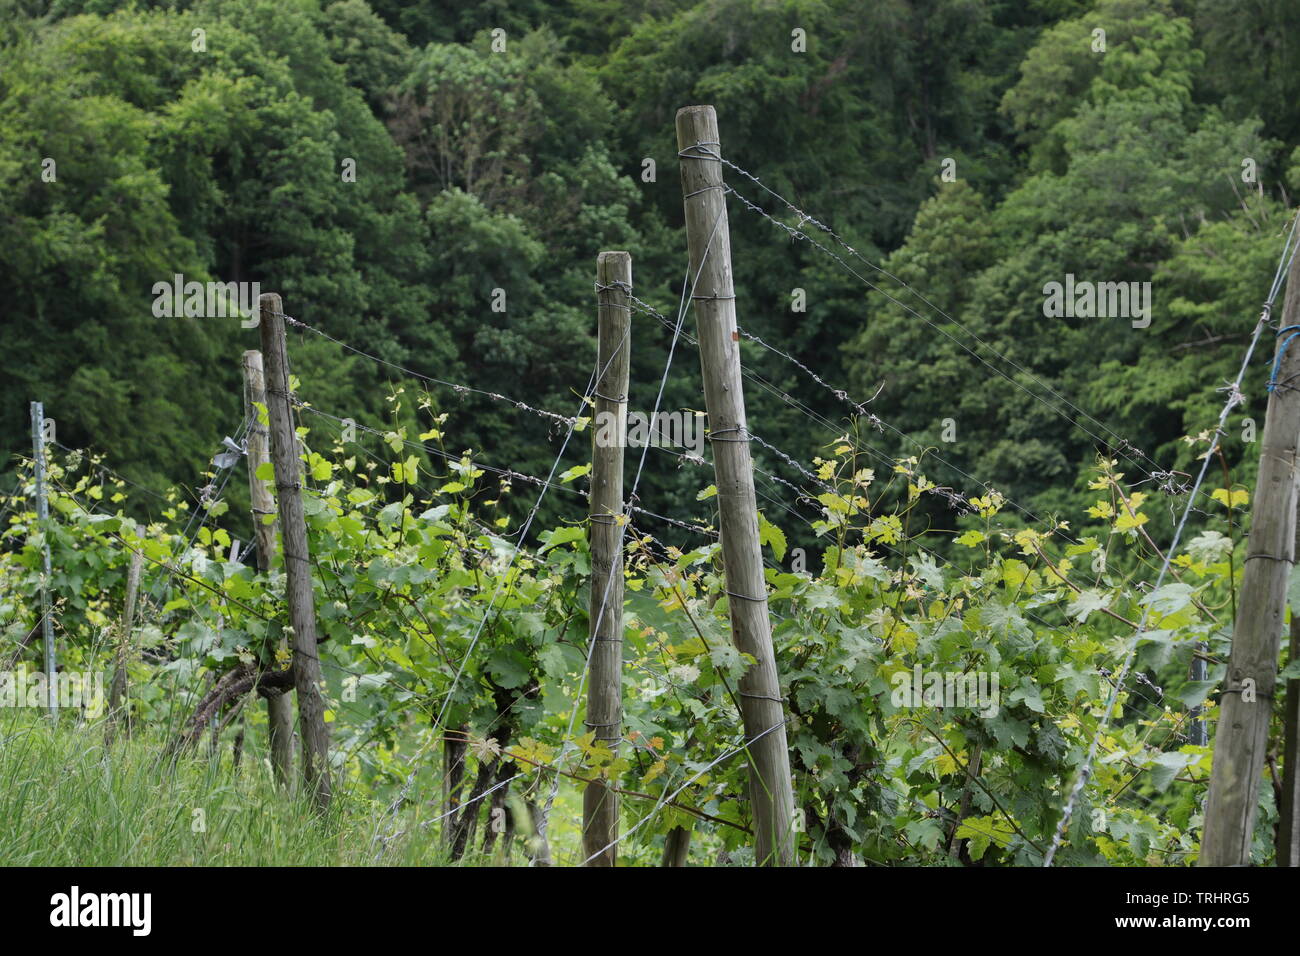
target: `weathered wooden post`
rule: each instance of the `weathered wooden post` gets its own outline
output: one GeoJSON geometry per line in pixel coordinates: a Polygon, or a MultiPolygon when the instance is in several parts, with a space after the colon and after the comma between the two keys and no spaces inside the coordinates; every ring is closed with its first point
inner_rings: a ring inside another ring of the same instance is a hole
{"type": "Polygon", "coordinates": [[[56,651],[50,605],[49,586],[51,575],[51,561],[48,534],[48,498],[46,485],[45,420],[42,402],[32,402],[30,406],[32,433],[35,488],[37,516],[42,542],[41,616],[45,672],[47,683],[47,705],[48,715],[53,722],[57,717],[58,689],[56,651]]]}
{"type": "MultiPolygon", "coordinates": [[[[587,713],[587,727],[616,754],[622,737],[621,677],[623,641],[623,472],[629,378],[631,258],[627,252],[601,252],[597,260],[598,329],[598,375],[595,386],[589,535],[591,560],[589,628],[590,652],[587,713]]],[[[617,794],[600,780],[586,784],[583,801],[583,851],[591,866],[616,865],[619,804],[617,794]]]]}
{"type": "MultiPolygon", "coordinates": [[[[249,422],[246,445],[251,517],[253,525],[259,571],[267,572],[272,566],[276,549],[275,504],[269,482],[257,477],[257,470],[263,464],[270,461],[268,427],[258,406],[268,408],[265,390],[262,355],[259,350],[246,350],[242,358],[245,413],[249,422]]],[[[292,702],[290,691],[266,698],[270,757],[276,780],[282,785],[291,786],[294,750],[292,702]]]]}
{"type": "Polygon", "coordinates": [[[752,466],[743,395],[728,226],[716,114],[711,105],[680,108],[676,120],[690,268],[689,284],[694,304],[714,462],[725,576],[734,644],[756,660],[738,683],[750,765],[750,793],[755,830],[757,863],[784,866],[793,862],[793,797],[783,703],[775,663],[762,560],[752,466]]]}
{"type": "Polygon", "coordinates": [[[115,724],[125,721],[129,733],[128,705],[124,705],[127,694],[127,666],[129,658],[134,619],[144,555],[138,551],[132,551],[128,568],[124,605],[118,629],[114,671],[110,688],[106,741],[112,742],[115,724]]]}
{"type": "MultiPolygon", "coordinates": [[[[1279,867],[1300,867],[1300,679],[1291,678],[1285,684],[1285,707],[1283,713],[1283,774],[1281,798],[1279,802],[1279,820],[1275,849],[1275,865],[1279,867]]],[[[1291,606],[1289,659],[1293,662],[1300,658],[1300,608],[1291,606]]],[[[1300,515],[1298,513],[1294,556],[1300,556],[1300,515]]],[[[1300,508],[1300,489],[1297,490],[1297,507],[1300,508]]]]}
{"type": "Polygon", "coordinates": [[[293,673],[297,696],[304,783],[321,810],[328,806],[331,796],[328,729],[325,723],[315,622],[310,558],[301,492],[299,443],[293,423],[284,320],[280,295],[270,293],[259,296],[259,320],[265,375],[271,453],[274,470],[286,579],[286,595],[292,629],[293,673]]]}
{"type": "MultiPolygon", "coordinates": [[[[1295,558],[1297,483],[1297,451],[1300,446],[1300,343],[1292,341],[1293,331],[1279,334],[1275,387],[1270,393],[1262,438],[1253,517],[1241,587],[1230,659],[1222,690],[1199,865],[1207,866],[1249,865],[1261,778],[1265,765],[1286,602],[1287,581],[1295,558]]],[[[1288,277],[1282,327],[1300,325],[1300,259],[1293,259],[1288,277]]]]}
{"type": "MultiPolygon", "coordinates": [[[[1285,707],[1283,715],[1283,770],[1282,793],[1280,802],[1275,864],[1280,867],[1300,867],[1300,765],[1300,679],[1291,678],[1285,684],[1285,707]]],[[[1300,609],[1292,607],[1289,654],[1291,662],[1300,658],[1300,609]]],[[[1296,537],[1300,539],[1300,528],[1296,537]]],[[[1300,540],[1296,543],[1300,550],[1300,540]]]]}
{"type": "Polygon", "coordinates": [[[665,834],[665,842],[661,860],[661,867],[685,867],[688,861],[691,836],[691,830],[682,826],[674,826],[665,834]]]}

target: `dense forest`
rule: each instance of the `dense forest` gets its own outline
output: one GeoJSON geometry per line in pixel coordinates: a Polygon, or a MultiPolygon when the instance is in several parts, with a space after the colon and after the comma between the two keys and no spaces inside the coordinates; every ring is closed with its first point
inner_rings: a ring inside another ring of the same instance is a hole
{"type": "MultiPolygon", "coordinates": [[[[580,825],[564,794],[589,773],[665,811],[623,849],[623,861],[755,862],[743,764],[711,770],[743,708],[732,687],[755,659],[730,647],[720,547],[713,473],[700,454],[660,449],[637,467],[626,555],[629,661],[670,680],[667,693],[630,676],[623,750],[573,732],[591,650],[571,634],[598,629],[582,498],[538,493],[537,475],[586,496],[598,253],[626,249],[632,257],[630,408],[703,412],[674,116],[693,103],[716,107],[727,184],[736,309],[782,698],[796,711],[790,741],[804,863],[1050,863],[1071,778],[1100,740],[1112,748],[1081,797],[1057,863],[1139,865],[1195,862],[1210,764],[1203,732],[1230,649],[1273,358],[1271,335],[1238,376],[1262,303],[1276,290],[1300,181],[1300,8],[1287,0],[217,0],[0,0],[0,328],[10,363],[0,382],[3,652],[40,664],[40,548],[52,545],[58,626],[72,668],[117,660],[131,674],[133,719],[181,747],[209,732],[250,750],[268,718],[233,692],[263,694],[286,665],[285,571],[247,556],[260,529],[241,458],[250,432],[240,354],[263,347],[255,323],[158,309],[160,282],[253,283],[282,297],[305,470],[310,541],[335,773],[366,794],[344,812],[390,808],[366,838],[387,846],[417,779],[458,813],[431,853],[466,858],[493,851],[492,808],[546,836],[558,856],[580,825]],[[1001,676],[1002,712],[924,726],[878,700],[923,658],[1001,676]],[[1134,309],[1119,316],[1049,308],[1051,285],[1125,283],[1134,309]],[[126,598],[132,552],[146,559],[140,645],[128,661],[104,635],[126,598]],[[49,417],[52,530],[32,510],[32,401],[49,417]],[[1205,496],[1187,500],[1233,379],[1245,383],[1220,436],[1205,496]],[[1153,633],[1133,662],[1140,714],[1115,676],[1134,629],[1153,633]],[[362,715],[344,715],[349,676],[360,676],[362,715]],[[1197,524],[1164,559],[1186,503],[1197,524]]],[[[1249,853],[1271,864],[1282,789],[1275,766],[1249,853]]],[[[0,855],[39,861],[13,828],[0,855]]],[[[166,863],[217,852],[178,844],[166,863]]]]}
{"type": "MultiPolygon", "coordinates": [[[[758,219],[732,231],[741,325],[798,357],[917,443],[886,431],[877,442],[890,455],[940,448],[942,480],[961,488],[963,471],[1038,510],[1061,508],[1101,452],[1135,435],[1142,469],[1187,470],[1193,453],[1178,439],[1202,428],[1215,399],[1197,384],[1229,377],[1275,263],[1276,240],[1299,169],[1297,10],[1286,2],[822,2],[353,3],[11,4],[4,20],[3,221],[0,248],[7,348],[23,358],[0,383],[4,447],[27,446],[26,401],[43,397],[66,445],[110,450],[114,468],[151,489],[194,482],[240,419],[237,353],[249,336],[231,323],[152,317],[153,285],[178,273],[204,281],[254,281],[283,295],[291,314],[381,358],[456,383],[510,382],[510,397],[551,409],[582,387],[594,347],[589,288],[598,250],[632,250],[638,296],[670,314],[682,289],[681,213],[671,126],[675,109],[699,100],[718,107],[729,156],[923,294],[934,305],[872,289],[758,219]],[[1042,285],[1067,274],[1152,283],[1151,327],[1089,318],[1043,320],[1042,285]],[[1107,54],[1092,52],[1093,22],[1106,24],[1107,54]],[[947,324],[946,313],[990,346],[983,350],[947,324]],[[44,157],[57,159],[57,186],[40,178],[44,157]],[[206,30],[207,52],[191,52],[193,29],[206,30]],[[791,52],[793,27],[806,31],[806,52],[791,52]],[[493,289],[505,290],[508,311],[492,311],[493,289]],[[792,289],[805,290],[805,311],[792,310],[792,289]],[[504,30],[504,52],[492,53],[492,30],[504,30]],[[355,182],[342,182],[343,160],[355,161],[355,182]],[[956,441],[940,440],[951,417],[956,441]]],[[[457,441],[499,464],[536,472],[555,452],[544,421],[522,422],[509,409],[437,393],[457,441]]],[[[374,365],[310,338],[295,348],[295,371],[318,384],[313,399],[322,410],[376,424],[394,420],[374,365]]],[[[758,391],[749,400],[762,437],[807,459],[824,443],[778,395],[758,391]]],[[[632,385],[646,405],[669,329],[640,322],[632,385]]],[[[690,503],[692,482],[652,471],[645,480],[660,502],[690,503]]],[[[664,407],[700,407],[698,384],[674,378],[664,407]]],[[[835,422],[846,410],[824,391],[800,399],[835,422]]],[[[768,376],[779,392],[793,383],[779,367],[768,376]]]]}

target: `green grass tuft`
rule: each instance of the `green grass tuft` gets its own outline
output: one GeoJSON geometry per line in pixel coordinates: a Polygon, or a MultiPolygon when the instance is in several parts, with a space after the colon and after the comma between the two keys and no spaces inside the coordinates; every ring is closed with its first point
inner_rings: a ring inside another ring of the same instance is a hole
{"type": "Polygon", "coordinates": [[[318,816],[302,796],[279,792],[265,763],[248,759],[236,770],[226,747],[220,757],[204,750],[169,761],[164,738],[145,732],[105,747],[102,723],[54,726],[29,713],[0,712],[0,866],[245,866],[434,865],[445,862],[433,811],[405,810],[395,818],[356,788],[338,787],[329,813],[318,816]]]}

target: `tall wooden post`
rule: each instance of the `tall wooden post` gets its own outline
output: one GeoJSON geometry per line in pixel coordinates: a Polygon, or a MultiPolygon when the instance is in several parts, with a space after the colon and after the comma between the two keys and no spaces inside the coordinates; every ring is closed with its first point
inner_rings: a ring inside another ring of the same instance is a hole
{"type": "Polygon", "coordinates": [[[127,693],[127,671],[139,586],[143,563],[143,553],[132,550],[128,568],[124,605],[118,631],[113,678],[110,686],[108,726],[106,732],[106,740],[112,742],[115,723],[126,721],[127,709],[124,704],[127,693]]]}
{"type": "MultiPolygon", "coordinates": [[[[1279,820],[1275,849],[1275,865],[1279,867],[1300,867],[1300,679],[1291,678],[1285,684],[1285,707],[1283,713],[1283,774],[1281,798],[1279,802],[1279,820]]],[[[1300,658],[1300,608],[1291,606],[1289,659],[1293,662],[1300,658]]],[[[1300,514],[1297,514],[1297,523],[1295,556],[1300,556],[1300,514]]],[[[1300,509],[1300,489],[1296,505],[1300,509]]]]}
{"type": "Polygon", "coordinates": [[[793,798],[783,703],[775,663],[762,560],[752,468],[742,386],[728,227],[717,121],[711,105],[680,108],[676,120],[690,268],[694,302],[714,463],[725,574],[734,644],[757,661],[738,682],[750,764],[750,792],[756,841],[756,862],[768,865],[789,865],[793,858],[793,798]]]}
{"type": "Polygon", "coordinates": [[[58,691],[56,652],[50,605],[49,586],[51,575],[51,562],[48,532],[48,497],[46,485],[46,465],[43,402],[32,402],[30,406],[32,434],[35,488],[37,517],[42,540],[41,621],[47,690],[47,710],[51,721],[57,719],[58,691]]]}
{"type": "MultiPolygon", "coordinates": [[[[246,350],[242,358],[245,413],[250,423],[247,432],[246,451],[251,509],[259,571],[267,572],[272,566],[276,548],[275,504],[269,481],[257,478],[257,470],[263,464],[270,461],[268,429],[257,406],[268,408],[264,382],[262,354],[256,350],[246,350]]],[[[294,752],[292,702],[290,692],[266,698],[271,763],[277,781],[283,785],[291,785],[294,752]]]]}
{"type": "MultiPolygon", "coordinates": [[[[631,258],[627,252],[602,252],[597,258],[598,324],[598,375],[595,386],[590,511],[591,594],[589,615],[590,671],[588,684],[587,727],[616,754],[622,737],[621,677],[623,641],[623,562],[622,557],[623,473],[629,379],[631,258]]],[[[591,866],[615,866],[620,803],[616,793],[599,780],[586,785],[583,802],[583,848],[591,866]]]]}
{"type": "MultiPolygon", "coordinates": [[[[1291,678],[1286,682],[1283,724],[1284,729],[1282,798],[1280,802],[1275,864],[1280,867],[1300,867],[1300,765],[1300,679],[1291,678]]],[[[1290,630],[1290,661],[1300,660],[1300,614],[1293,606],[1290,630]]]]}
{"type": "MultiPolygon", "coordinates": [[[[1288,344],[1289,332],[1278,337],[1280,359],[1275,390],[1270,393],[1262,439],[1253,516],[1239,599],[1230,659],[1222,690],[1199,863],[1204,866],[1248,865],[1274,700],[1288,579],[1295,555],[1297,484],[1297,451],[1300,446],[1300,340],[1288,344]]],[[[1300,324],[1300,259],[1292,261],[1287,283],[1282,327],[1300,324]]]]}
{"type": "Polygon", "coordinates": [[[328,730],[325,723],[315,622],[310,558],[301,493],[299,444],[293,424],[283,311],[279,294],[261,294],[259,302],[261,344],[264,359],[270,445],[275,478],[286,578],[286,597],[292,629],[293,672],[297,698],[304,782],[320,809],[327,807],[331,796],[328,730]]]}

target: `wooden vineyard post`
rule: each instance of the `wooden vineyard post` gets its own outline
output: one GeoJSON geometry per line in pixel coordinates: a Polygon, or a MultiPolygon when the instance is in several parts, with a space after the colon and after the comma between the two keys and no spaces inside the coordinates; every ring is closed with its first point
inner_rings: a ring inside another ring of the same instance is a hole
{"type": "MultiPolygon", "coordinates": [[[[1280,867],[1300,867],[1300,765],[1300,679],[1292,678],[1285,683],[1285,708],[1283,714],[1283,775],[1278,827],[1275,864],[1280,867]]],[[[1289,637],[1289,659],[1294,662],[1300,655],[1300,613],[1293,606],[1289,637]]],[[[1297,519],[1297,544],[1300,545],[1300,515],[1297,519]]]]}
{"type": "Polygon", "coordinates": [[[51,576],[51,560],[48,533],[49,510],[46,483],[45,422],[43,402],[32,402],[30,406],[32,433],[36,507],[42,542],[41,615],[45,674],[47,682],[47,706],[49,718],[53,721],[57,718],[57,689],[58,685],[55,641],[50,607],[49,584],[51,576]]]}
{"type": "Polygon", "coordinates": [[[331,797],[328,730],[325,723],[316,633],[310,557],[301,492],[299,446],[293,422],[284,320],[280,295],[270,293],[259,296],[259,322],[263,355],[271,453],[274,470],[286,579],[286,597],[292,630],[293,674],[297,698],[304,783],[319,809],[326,809],[331,797]]]}
{"type": "Polygon", "coordinates": [[[115,724],[125,721],[129,730],[125,701],[127,694],[127,667],[144,555],[138,551],[132,551],[128,568],[124,605],[118,630],[114,669],[110,690],[106,741],[112,741],[115,724]]]}
{"type": "MultiPolygon", "coordinates": [[[[272,567],[276,545],[275,503],[269,482],[256,476],[258,469],[270,460],[268,429],[257,406],[267,407],[261,351],[248,350],[243,353],[242,362],[245,413],[249,422],[246,453],[249,480],[251,512],[259,571],[266,572],[272,567]]],[[[292,703],[291,694],[287,691],[266,698],[270,757],[276,780],[282,785],[291,785],[294,752],[292,703]]]]}
{"type": "Polygon", "coordinates": [[[716,114],[711,105],[680,108],[676,116],[690,271],[688,284],[694,303],[715,472],[725,578],[735,647],[756,659],[739,682],[739,694],[748,750],[756,861],[761,865],[790,865],[793,860],[793,796],[784,712],[771,635],[743,393],[728,228],[716,114]]]}
{"type": "Polygon", "coordinates": [[[691,830],[682,826],[674,826],[666,833],[664,847],[661,858],[661,867],[685,867],[688,861],[691,836],[691,830]]]}
{"type": "MultiPolygon", "coordinates": [[[[595,385],[590,510],[591,595],[589,617],[590,663],[586,727],[616,755],[622,735],[621,675],[623,646],[623,473],[629,379],[631,258],[627,252],[601,252],[597,260],[598,323],[598,374],[595,385]]],[[[619,812],[618,795],[599,780],[586,784],[583,801],[583,855],[592,867],[616,865],[619,812]]]]}
{"type": "MultiPolygon", "coordinates": [[[[1277,389],[1270,391],[1262,439],[1253,517],[1240,592],[1229,665],[1223,682],[1199,865],[1205,866],[1249,865],[1260,783],[1265,765],[1290,571],[1295,557],[1297,482],[1296,458],[1300,439],[1300,344],[1290,341],[1290,331],[1278,337],[1277,389]]],[[[1300,259],[1295,258],[1288,277],[1282,327],[1300,324],[1300,259]]]]}
{"type": "MultiPolygon", "coordinates": [[[[1300,679],[1291,678],[1285,684],[1285,705],[1282,716],[1283,728],[1282,763],[1283,774],[1281,796],[1279,802],[1279,820],[1275,850],[1275,865],[1279,867],[1300,867],[1300,679]]],[[[1289,632],[1289,660],[1293,662],[1300,658],[1300,608],[1293,606],[1289,632]]],[[[1297,512],[1296,549],[1292,556],[1300,556],[1300,510],[1297,512]]],[[[1300,489],[1297,493],[1297,508],[1300,508],[1300,489]]]]}

